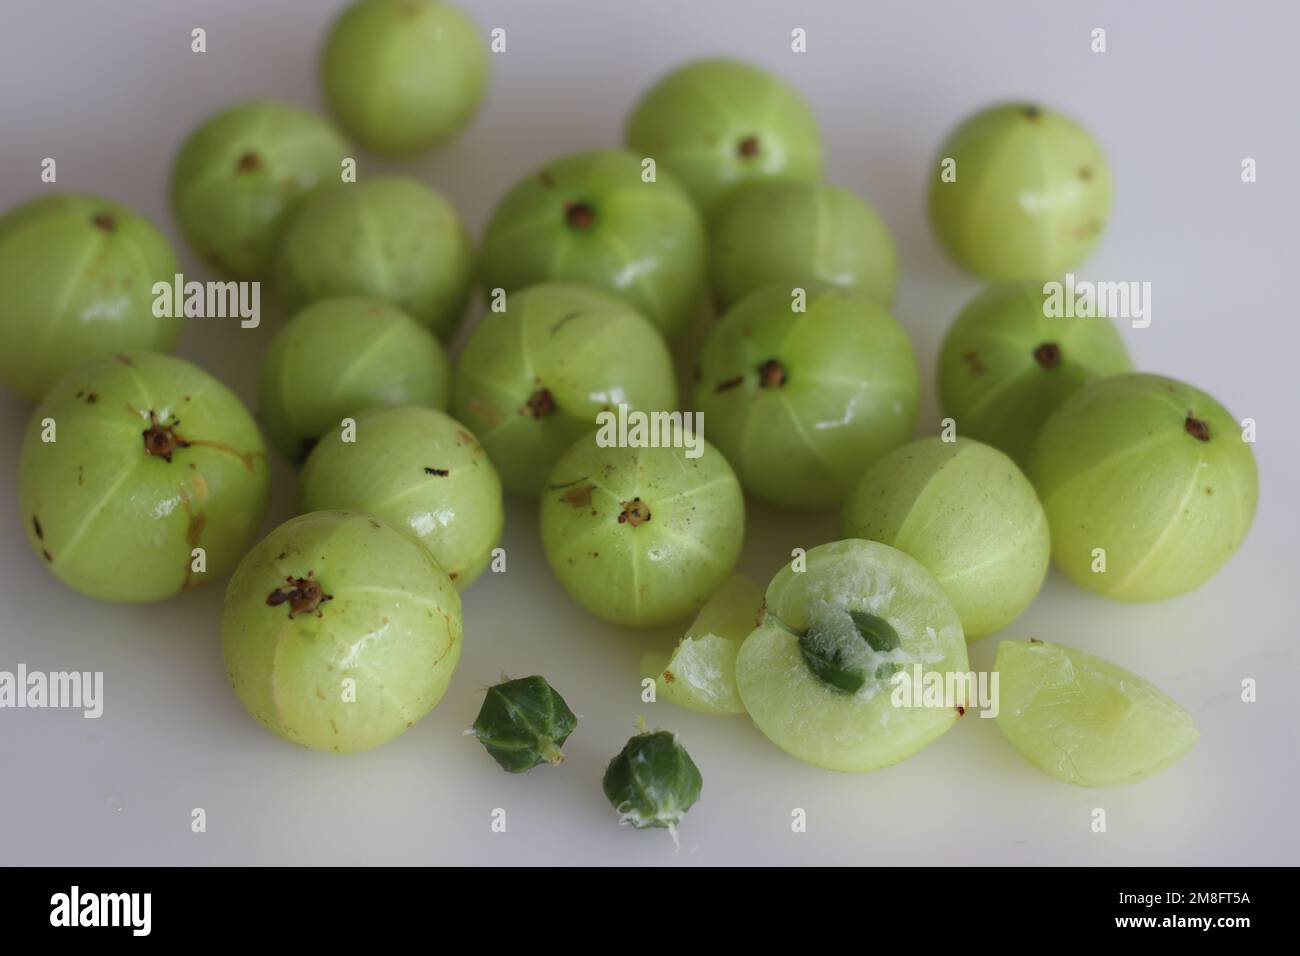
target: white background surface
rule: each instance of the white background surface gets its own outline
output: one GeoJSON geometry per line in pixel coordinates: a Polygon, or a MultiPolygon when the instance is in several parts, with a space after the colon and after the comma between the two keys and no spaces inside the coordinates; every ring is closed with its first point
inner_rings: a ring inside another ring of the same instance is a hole
{"type": "MultiPolygon", "coordinates": [[[[921,429],[937,427],[931,370],[942,331],[979,285],[944,261],[922,217],[931,154],[952,124],[994,98],[1029,97],[1076,115],[1099,136],[1111,158],[1117,201],[1106,237],[1080,277],[1153,283],[1153,325],[1123,332],[1139,367],[1190,381],[1259,423],[1260,511],[1242,551],[1212,583],[1180,599],[1133,608],[1078,591],[1054,571],[1040,599],[1006,634],[1060,641],[1100,654],[1147,676],[1190,709],[1203,735],[1197,748],[1171,771],[1125,790],[1087,791],[1058,784],[1019,759],[990,721],[970,718],[901,766],[855,777],[798,764],[767,742],[744,717],[717,719],[639,700],[637,661],[646,648],[668,645],[681,630],[619,631],[581,612],[552,581],[537,538],[535,505],[511,501],[505,538],[510,572],[486,576],[465,595],[466,642],[459,670],[442,704],[400,739],[371,753],[340,758],[296,748],[267,733],[245,714],[228,687],[219,652],[220,584],[148,608],[99,604],[60,585],[27,548],[16,506],[15,461],[29,407],[0,395],[0,669],[104,671],[106,710],[98,721],[67,711],[0,710],[0,862],[35,864],[258,863],[940,863],[1293,863],[1300,848],[1296,803],[1297,424],[1295,281],[1300,143],[1296,110],[1295,3],[936,3],[466,1],[482,28],[506,27],[509,53],[492,57],[492,91],[474,127],[445,151],[401,167],[362,159],[361,175],[401,168],[448,192],[478,234],[494,201],[519,177],[558,153],[618,143],[627,109],[651,79],[689,57],[726,52],[778,70],[810,98],[825,129],[830,180],[860,192],[879,207],[898,241],[904,275],[896,313],[914,338],[926,374],[921,429]],[[683,822],[680,853],[665,833],[620,829],[598,785],[605,765],[630,735],[636,714],[679,733],[706,777],[702,800],[683,822]],[[462,731],[474,720],[484,687],[502,675],[546,674],[583,717],[563,767],[507,776],[462,731]],[[1090,53],[1090,30],[1106,27],[1110,52],[1090,53]],[[790,53],[790,28],[808,30],[808,53],[790,53]],[[1242,678],[1258,680],[1259,703],[1239,702],[1242,678]],[[1241,184],[1240,161],[1257,158],[1259,183],[1241,184]],[[790,832],[793,807],[808,811],[807,833],[790,832]],[[190,832],[194,807],[207,810],[207,834],[190,832]],[[1092,808],[1107,810],[1108,832],[1090,831],[1092,808]],[[490,832],[491,811],[507,810],[507,833],[490,832]]],[[[235,100],[272,95],[319,108],[315,54],[337,3],[8,0],[0,20],[0,208],[41,192],[40,159],[57,158],[60,189],[98,192],[143,210],[179,242],[164,196],[173,150],[195,123],[235,100]],[[209,53],[189,52],[192,27],[207,28],[209,53]]],[[[277,324],[271,316],[256,333],[222,321],[190,323],[180,348],[251,400],[258,360],[277,324]]],[[[743,569],[764,583],[795,547],[833,538],[833,519],[801,519],[752,505],[743,569]]],[[[293,474],[277,461],[270,527],[292,514],[293,474]]],[[[996,637],[972,646],[973,667],[991,665],[996,637]]],[[[186,274],[209,276],[179,243],[186,274]]]]}

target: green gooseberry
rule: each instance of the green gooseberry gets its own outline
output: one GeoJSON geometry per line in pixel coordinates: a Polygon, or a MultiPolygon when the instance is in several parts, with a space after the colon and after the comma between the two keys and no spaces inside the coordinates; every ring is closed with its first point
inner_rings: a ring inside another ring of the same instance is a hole
{"type": "Polygon", "coordinates": [[[1085,787],[1112,787],[1130,784],[1163,770],[1186,754],[1200,737],[1189,713],[1147,680],[1106,660],[1062,645],[1033,640],[1000,642],[994,666],[999,676],[999,710],[995,722],[1015,748],[1038,769],[1062,782],[1085,787]]]}
{"type": "Polygon", "coordinates": [[[708,217],[739,187],[754,182],[821,179],[823,168],[823,148],[815,117],[806,100],[784,80],[754,65],[730,59],[718,58],[690,62],[661,78],[639,101],[629,119],[625,136],[627,148],[653,158],[674,175],[708,217]]]}
{"type": "MultiPolygon", "coordinates": [[[[552,570],[570,595],[583,607],[610,622],[630,626],[656,626],[684,619],[702,606],[730,575],[739,557],[744,534],[744,504],[740,486],[722,454],[696,434],[698,457],[687,457],[692,450],[663,443],[658,447],[601,446],[596,432],[580,438],[556,463],[541,497],[540,520],[543,545],[552,570]]],[[[670,443],[680,443],[682,434],[675,431],[670,443]]]]}
{"type": "Polygon", "coordinates": [[[929,436],[893,450],[868,468],[846,503],[840,526],[845,537],[869,539],[897,548],[919,561],[936,577],[958,613],[966,639],[973,640],[1003,628],[1022,613],[1039,593],[1049,567],[1051,546],[1046,516],[1031,483],[1009,457],[988,445],[962,437],[950,442],[929,436]]]}
{"type": "Polygon", "coordinates": [[[346,296],[365,296],[384,300],[400,308],[446,342],[464,314],[472,291],[473,245],[457,211],[441,194],[412,179],[393,177],[335,186],[319,192],[301,205],[286,224],[276,263],[277,288],[284,306],[294,312],[317,300],[346,296]]]}
{"type": "Polygon", "coordinates": [[[736,661],[736,678],[742,701],[757,727],[782,750],[807,763],[832,770],[858,772],[889,766],[915,753],[952,727],[964,707],[894,703],[900,677],[926,679],[968,672],[967,650],[958,614],[937,580],[923,565],[897,549],[876,542],[848,539],[811,548],[803,558],[803,566],[785,565],[767,588],[766,617],[742,645],[736,661]]]}
{"type": "Polygon", "coordinates": [[[242,559],[227,589],[221,622],[222,647],[226,669],[236,695],[254,719],[283,739],[320,751],[348,753],[370,749],[395,738],[427,714],[442,698],[458,662],[462,640],[461,602],[455,587],[426,549],[369,514],[326,511],[297,516],[276,528],[242,559]]]}
{"type": "Polygon", "coordinates": [[[671,654],[647,654],[642,661],[642,673],[656,682],[656,697],[697,712],[713,715],[734,715],[746,712],[736,684],[735,661],[740,646],[760,620],[764,597],[763,589],[743,575],[733,574],[705,604],[671,654]]]}
{"type": "Polygon", "coordinates": [[[323,47],[321,70],[325,94],[333,115],[350,136],[372,150],[394,154],[411,153],[449,140],[471,120],[483,97],[488,77],[488,53],[474,21],[457,7],[432,0],[360,0],[349,5],[334,21],[323,47]]]}
{"type": "Polygon", "coordinates": [[[608,765],[602,783],[605,795],[619,815],[619,822],[639,829],[664,827],[674,834],[677,826],[686,813],[699,799],[702,788],[702,775],[686,750],[671,732],[655,731],[634,735],[608,765]]]}
{"type": "Polygon", "coordinates": [[[144,351],[171,352],[181,334],[182,318],[154,316],[152,285],[163,280],[170,285],[180,268],[168,242],[150,221],[123,206],[92,195],[59,194],[35,198],[8,210],[0,219],[0,296],[5,313],[0,325],[0,383],[29,401],[36,402],[66,373],[92,359],[119,352],[144,351]]]}
{"type": "Polygon", "coordinates": [[[277,334],[263,360],[259,380],[259,410],[271,443],[289,462],[300,463],[325,433],[338,426],[343,418],[374,407],[410,404],[439,409],[447,408],[451,376],[448,360],[437,338],[399,309],[379,300],[362,298],[326,299],[305,307],[277,334]]]}
{"type": "Polygon", "coordinates": [[[262,280],[270,277],[277,239],[287,212],[321,184],[338,182],[349,147],[330,125],[306,110],[278,101],[254,101],[236,105],[209,118],[186,138],[176,157],[171,174],[170,199],[179,227],[190,246],[223,274],[240,280],[262,280]]]}
{"type": "Polygon", "coordinates": [[[542,284],[506,296],[504,312],[489,311],[474,329],[458,362],[454,384],[454,414],[477,434],[499,470],[505,487],[514,495],[537,497],[554,462],[580,437],[596,427],[596,416],[621,404],[640,411],[670,410],[677,405],[677,386],[671,356],[655,328],[632,307],[610,295],[576,285],[542,284]]]}
{"type": "Polygon", "coordinates": [[[492,758],[507,772],[523,773],[543,763],[557,765],[565,761],[561,748],[576,727],[578,719],[564,700],[542,676],[505,680],[489,688],[471,732],[482,744],[492,758]]]}
{"type": "Polygon", "coordinates": [[[428,548],[458,590],[464,590],[485,571],[504,528],[501,482],[483,447],[460,423],[438,410],[417,406],[372,408],[355,416],[355,435],[349,436],[341,429],[322,438],[309,457],[300,476],[299,497],[301,511],[352,510],[371,513],[428,548]]]}
{"type": "Polygon", "coordinates": [[[529,175],[503,198],[488,222],[482,253],[483,284],[487,290],[504,289],[507,293],[544,281],[571,282],[591,286],[624,300],[654,322],[666,336],[681,329],[702,303],[705,259],[705,229],[690,198],[667,172],[658,169],[654,181],[645,182],[640,158],[620,150],[600,150],[561,157],[529,175]]]}
{"type": "Polygon", "coordinates": [[[1192,590],[1211,578],[1241,545],[1252,523],[1258,498],[1258,475],[1254,457],[1241,427],[1219,403],[1202,391],[1174,380],[1150,374],[1129,374],[1098,380],[1072,395],[1047,419],[1030,453],[1027,472],[1037,489],[1049,521],[1054,562],[1075,584],[1117,600],[1135,602],[1160,600],[1192,590]]]}
{"type": "Polygon", "coordinates": [[[804,312],[792,311],[799,301],[786,286],[772,286],[756,292],[731,309],[713,329],[702,351],[694,402],[710,429],[709,435],[734,466],[747,491],[776,505],[801,509],[837,508],[868,465],[912,436],[919,400],[919,373],[912,347],[904,331],[880,305],[865,296],[826,286],[808,287],[804,312]]]}
{"type": "Polygon", "coordinates": [[[28,540],[57,578],[88,596],[110,601],[143,602],[158,601],[227,573],[245,552],[261,526],[270,490],[266,451],[254,421],[239,399],[215,378],[186,361],[153,353],[127,353],[92,361],[70,372],[51,389],[31,417],[19,460],[19,498],[28,540]]]}
{"type": "Polygon", "coordinates": [[[993,280],[1046,279],[1060,275],[1082,262],[1092,251],[1105,228],[1112,201],[1111,179],[1105,156],[1091,134],[1067,117],[1033,104],[1007,103],[988,108],[964,120],[941,145],[929,184],[929,214],[938,239],[951,258],[967,270],[993,280]]]}
{"type": "Polygon", "coordinates": [[[897,256],[889,231],[875,211],[854,193],[827,184],[804,182],[775,182],[749,186],[737,193],[718,214],[710,232],[709,259],[712,289],[719,305],[727,309],[760,288],[774,284],[792,287],[820,283],[860,292],[888,307],[894,299],[898,277],[897,256]]]}
{"type": "Polygon", "coordinates": [[[988,287],[967,304],[948,331],[941,346],[937,374],[941,412],[954,420],[960,433],[995,446],[1023,466],[1033,439],[1049,414],[1070,395],[1093,380],[1132,371],[1134,365],[1113,322],[1105,316],[1059,316],[1047,314],[1048,293],[1044,293],[1041,282],[1002,283],[988,287]]]}

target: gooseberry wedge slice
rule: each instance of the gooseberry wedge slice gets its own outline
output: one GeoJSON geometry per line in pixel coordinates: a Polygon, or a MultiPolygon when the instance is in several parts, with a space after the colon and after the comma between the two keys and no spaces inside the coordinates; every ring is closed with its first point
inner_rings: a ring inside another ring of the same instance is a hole
{"type": "Polygon", "coordinates": [[[703,607],[672,654],[649,653],[642,659],[642,672],[656,681],[657,698],[700,713],[715,715],[732,715],[746,713],[736,682],[735,669],[737,654],[742,643],[756,625],[764,599],[763,591],[751,580],[740,574],[733,574],[703,607]]]}
{"type": "Polygon", "coordinates": [[[1200,736],[1188,712],[1150,682],[1108,661],[1062,645],[1038,641],[1003,641],[999,644],[994,666],[999,675],[999,710],[996,723],[1015,748],[1038,769],[1062,782],[1087,787],[1113,787],[1134,783],[1171,765],[1194,745],[1200,736]]]}
{"type": "Polygon", "coordinates": [[[766,592],[767,610],[763,623],[744,641],[736,661],[737,682],[743,703],[758,728],[778,746],[801,761],[832,770],[860,772],[892,765],[915,753],[947,731],[964,711],[960,705],[925,706],[914,696],[897,693],[896,674],[927,683],[929,674],[966,674],[968,665],[966,645],[958,615],[935,577],[916,560],[885,544],[850,538],[808,550],[802,572],[787,564],[773,579],[766,592]]]}

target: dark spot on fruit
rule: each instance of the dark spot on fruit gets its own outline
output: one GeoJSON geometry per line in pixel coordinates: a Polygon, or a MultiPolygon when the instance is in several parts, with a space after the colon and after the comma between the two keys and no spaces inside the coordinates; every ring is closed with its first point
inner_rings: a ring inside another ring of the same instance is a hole
{"type": "Polygon", "coordinates": [[[1091,167],[1087,165],[1083,165],[1078,171],[1078,175],[1081,180],[1086,182],[1091,180],[1093,176],[1093,171],[1091,167]]]}
{"type": "Polygon", "coordinates": [[[382,530],[382,526],[376,521],[373,518],[368,520],[368,522],[373,529],[378,530],[382,530]]]}
{"type": "Polygon", "coordinates": [[[582,231],[589,229],[595,224],[596,216],[594,208],[586,202],[569,202],[564,204],[566,223],[572,228],[582,231]]]}
{"type": "Polygon", "coordinates": [[[150,427],[141,432],[147,455],[160,458],[170,463],[176,450],[190,446],[190,442],[183,438],[176,430],[181,421],[174,419],[168,424],[164,424],[158,420],[156,413],[152,409],[149,413],[150,427]]]}
{"type": "Polygon", "coordinates": [[[1062,352],[1056,343],[1048,342],[1040,345],[1034,350],[1033,355],[1038,364],[1045,369],[1052,369],[1058,367],[1062,361],[1062,352]]]}
{"type": "Polygon", "coordinates": [[[93,226],[107,232],[114,232],[117,225],[115,217],[109,213],[98,213],[92,219],[93,226]]]}
{"type": "Polygon", "coordinates": [[[552,328],[550,334],[553,336],[559,331],[562,326],[571,320],[582,315],[581,311],[572,311],[561,318],[552,328]]]}
{"type": "Polygon", "coordinates": [[[88,404],[94,404],[99,401],[99,397],[96,392],[91,392],[84,396],[84,401],[88,404]]]}
{"type": "Polygon", "coordinates": [[[444,468],[423,467],[425,474],[433,476],[444,477],[449,476],[449,470],[444,468]]]}
{"type": "Polygon", "coordinates": [[[556,405],[553,395],[546,388],[539,388],[527,400],[521,413],[528,415],[537,421],[556,412],[556,405]]]}
{"type": "Polygon", "coordinates": [[[543,171],[538,178],[543,187],[549,189],[554,187],[555,183],[553,175],[548,171],[543,171]]]}
{"type": "Polygon", "coordinates": [[[648,505],[638,497],[634,497],[631,501],[622,502],[622,510],[618,518],[618,522],[628,524],[634,528],[651,521],[651,513],[648,505]]]}
{"type": "Polygon", "coordinates": [[[675,674],[670,670],[665,669],[662,673],[662,676],[665,683],[668,684],[674,683],[677,679],[675,674]]]}
{"type": "Polygon", "coordinates": [[[788,379],[786,371],[782,365],[775,359],[770,359],[758,367],[759,386],[766,389],[781,388],[786,384],[788,379]]]}
{"type": "Polygon", "coordinates": [[[1037,121],[1041,116],[1041,111],[1039,107],[1031,104],[1032,105],[1027,105],[1022,108],[1022,115],[1027,119],[1031,121],[1037,121]]]}
{"type": "Polygon", "coordinates": [[[49,551],[43,549],[41,553],[43,558],[48,562],[52,563],[53,559],[49,551]]]}
{"type": "Polygon", "coordinates": [[[323,700],[327,700],[326,696],[319,687],[315,688],[315,693],[318,699],[323,700]]]}
{"type": "Polygon", "coordinates": [[[288,586],[283,586],[272,591],[265,600],[268,606],[278,606],[287,602],[290,606],[289,619],[302,613],[316,613],[318,617],[323,616],[320,605],[333,599],[332,595],[325,594],[319,583],[314,578],[314,572],[309,571],[308,578],[287,577],[288,586]]]}
{"type": "Polygon", "coordinates": [[[758,155],[760,147],[759,139],[755,136],[751,135],[741,139],[737,145],[737,154],[743,158],[751,158],[758,155]]]}
{"type": "Polygon", "coordinates": [[[560,497],[560,502],[578,508],[584,508],[590,506],[594,489],[593,485],[587,484],[571,488],[560,497]]]}
{"type": "Polygon", "coordinates": [[[450,572],[448,576],[451,581],[456,581],[459,577],[459,572],[450,572]]]}
{"type": "Polygon", "coordinates": [[[249,152],[242,155],[239,159],[237,165],[237,171],[241,173],[253,172],[258,170],[262,167],[262,162],[259,156],[253,152],[249,152]]]}
{"type": "Polygon", "coordinates": [[[977,351],[972,351],[963,352],[962,359],[967,363],[969,372],[974,375],[983,373],[984,367],[977,351]]]}
{"type": "Polygon", "coordinates": [[[1036,638],[1030,638],[1029,641],[1032,644],[1040,644],[1045,643],[1041,640],[1036,638]]]}
{"type": "Polygon", "coordinates": [[[743,383],[743,376],[736,376],[719,383],[715,388],[715,394],[719,394],[739,386],[743,383]]]}
{"type": "Polygon", "coordinates": [[[283,560],[286,556],[287,552],[283,551],[276,556],[276,561],[283,560]]]}
{"type": "Polygon", "coordinates": [[[32,520],[32,524],[34,532],[38,540],[43,540],[43,529],[37,517],[33,515],[32,520]]]}
{"type": "Polygon", "coordinates": [[[1209,424],[1203,420],[1195,418],[1193,414],[1190,410],[1185,419],[1185,429],[1188,434],[1200,441],[1207,442],[1211,439],[1209,424]]]}
{"type": "Polygon", "coordinates": [[[120,363],[129,367],[134,367],[134,363],[130,356],[119,353],[113,357],[120,363]]]}
{"type": "Polygon", "coordinates": [[[1205,494],[1208,495],[1212,495],[1213,491],[1212,487],[1207,486],[1205,489],[1205,494]]]}
{"type": "Polygon", "coordinates": [[[964,706],[957,705],[955,708],[959,718],[965,715],[966,709],[964,706]]]}

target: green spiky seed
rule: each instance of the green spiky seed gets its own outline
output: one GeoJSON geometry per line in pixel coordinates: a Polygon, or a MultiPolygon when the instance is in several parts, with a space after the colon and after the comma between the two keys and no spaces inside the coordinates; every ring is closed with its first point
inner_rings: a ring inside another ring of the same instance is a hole
{"type": "Polygon", "coordinates": [[[638,829],[663,828],[674,829],[688,810],[698,801],[702,787],[702,775],[685,749],[669,731],[654,731],[633,736],[608,766],[603,779],[603,789],[611,804],[620,815],[620,821],[638,829]]]}
{"type": "Polygon", "coordinates": [[[492,758],[507,772],[523,773],[543,763],[558,765],[565,760],[561,748],[576,727],[577,719],[560,694],[540,675],[501,682],[489,688],[472,730],[492,758]]]}

